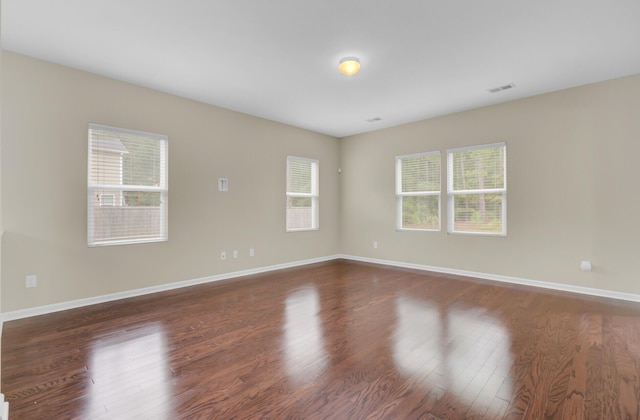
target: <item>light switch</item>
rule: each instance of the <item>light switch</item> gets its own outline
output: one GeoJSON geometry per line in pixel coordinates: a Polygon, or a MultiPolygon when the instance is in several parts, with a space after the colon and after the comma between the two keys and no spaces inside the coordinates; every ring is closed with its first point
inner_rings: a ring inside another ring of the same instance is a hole
{"type": "Polygon", "coordinates": [[[219,191],[225,192],[228,191],[228,179],[226,178],[219,178],[218,181],[218,187],[219,191]]]}

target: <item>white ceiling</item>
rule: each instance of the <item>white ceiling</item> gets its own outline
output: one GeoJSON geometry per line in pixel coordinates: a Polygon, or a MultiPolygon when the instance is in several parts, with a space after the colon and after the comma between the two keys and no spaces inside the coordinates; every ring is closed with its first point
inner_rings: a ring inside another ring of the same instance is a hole
{"type": "Polygon", "coordinates": [[[640,0],[211,0],[2,0],[2,48],[143,86],[338,137],[345,136],[588,83],[640,73],[640,0]],[[339,59],[353,54],[361,59],[362,72],[350,78],[337,72],[339,59]],[[489,94],[488,89],[514,82],[517,88],[489,94]]]}

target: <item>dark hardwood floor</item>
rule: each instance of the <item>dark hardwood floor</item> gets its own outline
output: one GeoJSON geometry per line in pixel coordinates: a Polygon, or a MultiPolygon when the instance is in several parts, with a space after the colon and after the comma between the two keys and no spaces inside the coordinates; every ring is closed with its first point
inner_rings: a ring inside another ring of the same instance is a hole
{"type": "Polygon", "coordinates": [[[2,342],[2,389],[10,403],[10,419],[255,419],[414,419],[467,418],[638,419],[640,394],[640,305],[495,283],[484,281],[346,261],[334,261],[193,287],[4,323],[2,342]]]}

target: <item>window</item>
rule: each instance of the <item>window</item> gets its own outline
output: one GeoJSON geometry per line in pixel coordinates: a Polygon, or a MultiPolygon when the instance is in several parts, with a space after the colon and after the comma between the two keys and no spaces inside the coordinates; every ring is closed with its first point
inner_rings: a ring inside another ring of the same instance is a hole
{"type": "Polygon", "coordinates": [[[88,246],[94,246],[163,241],[167,240],[167,158],[168,140],[166,136],[139,132],[93,124],[89,124],[88,168],[88,246]]]}
{"type": "Polygon", "coordinates": [[[447,150],[448,192],[448,232],[506,236],[506,147],[505,143],[492,144],[451,150],[447,150]]]}
{"type": "Polygon", "coordinates": [[[113,194],[100,194],[99,197],[99,202],[100,206],[115,206],[115,195],[113,194]]]}
{"type": "Polygon", "coordinates": [[[441,183],[441,159],[440,152],[425,153],[401,156],[396,157],[396,186],[397,208],[397,229],[402,230],[440,230],[440,205],[441,183]]]}
{"type": "Polygon", "coordinates": [[[309,230],[318,229],[318,161],[310,159],[289,156],[287,159],[287,177],[286,194],[287,198],[286,207],[286,231],[292,231],[309,230]]]}

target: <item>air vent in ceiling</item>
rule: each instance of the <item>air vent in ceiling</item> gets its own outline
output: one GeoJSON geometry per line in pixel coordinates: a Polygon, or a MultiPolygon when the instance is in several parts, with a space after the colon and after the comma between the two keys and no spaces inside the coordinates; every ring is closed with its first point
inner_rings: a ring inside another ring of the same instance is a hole
{"type": "Polygon", "coordinates": [[[487,90],[492,93],[496,93],[502,91],[511,89],[515,87],[515,85],[514,83],[510,83],[510,84],[505,85],[489,89],[487,90]]]}

